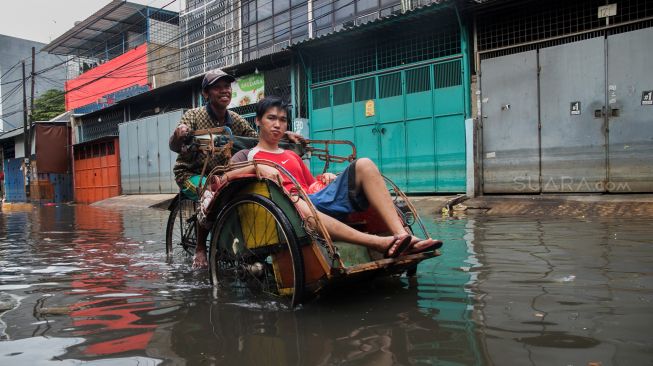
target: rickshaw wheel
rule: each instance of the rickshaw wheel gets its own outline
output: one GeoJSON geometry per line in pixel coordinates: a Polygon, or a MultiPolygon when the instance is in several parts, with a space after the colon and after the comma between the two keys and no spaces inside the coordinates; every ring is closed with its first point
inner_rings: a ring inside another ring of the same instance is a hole
{"type": "Polygon", "coordinates": [[[197,239],[197,225],[195,217],[197,206],[197,202],[186,198],[180,198],[178,202],[171,212],[168,219],[166,230],[166,253],[169,259],[181,261],[190,259],[194,255],[197,239]]]}
{"type": "Polygon", "coordinates": [[[256,194],[248,194],[235,199],[224,207],[219,214],[212,232],[209,261],[211,280],[214,286],[219,285],[240,294],[252,296],[267,295],[291,308],[299,304],[302,300],[304,289],[304,272],[303,261],[298,239],[291,223],[286,214],[272,201],[266,197],[256,194]]]}

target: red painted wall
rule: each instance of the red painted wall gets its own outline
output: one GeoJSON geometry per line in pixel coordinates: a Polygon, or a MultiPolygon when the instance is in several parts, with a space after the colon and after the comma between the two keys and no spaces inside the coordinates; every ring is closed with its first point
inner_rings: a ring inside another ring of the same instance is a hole
{"type": "Polygon", "coordinates": [[[76,78],[65,83],[66,97],[66,110],[70,110],[90,104],[95,103],[104,96],[135,85],[147,85],[148,78],[147,71],[147,44],[143,44],[83,74],[76,78]]]}

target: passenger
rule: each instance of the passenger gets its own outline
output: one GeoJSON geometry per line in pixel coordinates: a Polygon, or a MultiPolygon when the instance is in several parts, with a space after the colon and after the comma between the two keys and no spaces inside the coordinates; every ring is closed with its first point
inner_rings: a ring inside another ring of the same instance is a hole
{"type": "MultiPolygon", "coordinates": [[[[332,239],[365,246],[383,254],[385,258],[395,258],[402,255],[432,251],[442,246],[442,241],[431,239],[420,239],[409,234],[397,214],[391,197],[386,187],[384,180],[375,164],[370,159],[363,158],[353,161],[339,176],[330,173],[322,174],[326,188],[308,196],[318,211],[319,220],[323,223],[332,239]],[[393,235],[389,236],[378,236],[359,231],[337,220],[353,212],[366,210],[370,205],[378,211],[382,219],[393,235]]],[[[251,160],[269,160],[283,166],[297,181],[305,191],[316,181],[300,157],[291,150],[285,150],[279,147],[279,142],[286,132],[288,125],[288,105],[276,97],[266,97],[257,104],[256,124],[259,128],[259,144],[248,152],[244,150],[234,155],[232,162],[251,160]]],[[[222,181],[243,173],[255,173],[260,176],[282,183],[285,189],[291,192],[294,187],[293,182],[277,169],[268,165],[258,164],[228,172],[218,179],[222,181]]],[[[306,202],[300,199],[297,204],[304,217],[310,217],[312,213],[306,202]]]]}
{"type": "MultiPolygon", "coordinates": [[[[169,146],[171,150],[179,154],[173,169],[175,180],[184,195],[191,199],[198,200],[197,190],[200,185],[200,178],[203,168],[207,174],[214,167],[227,164],[230,154],[226,154],[226,150],[217,150],[207,161],[207,155],[199,152],[181,151],[187,137],[193,130],[206,129],[224,126],[229,126],[234,135],[249,137],[258,137],[257,133],[243,117],[232,111],[227,110],[232,98],[232,91],[231,84],[235,81],[234,77],[219,69],[215,69],[206,73],[202,82],[202,95],[208,102],[206,106],[190,109],[184,115],[169,140],[169,146]]],[[[201,225],[199,225],[197,236],[198,241],[193,262],[193,269],[207,268],[206,243],[209,230],[201,225]]],[[[299,138],[297,134],[291,134],[290,139],[297,143],[299,138]]]]}

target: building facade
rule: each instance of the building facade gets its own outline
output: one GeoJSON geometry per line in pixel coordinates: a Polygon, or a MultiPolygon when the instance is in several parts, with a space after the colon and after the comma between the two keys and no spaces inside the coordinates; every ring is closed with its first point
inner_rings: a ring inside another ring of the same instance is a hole
{"type": "Polygon", "coordinates": [[[36,78],[34,93],[37,98],[42,93],[50,89],[62,90],[66,79],[66,58],[41,52],[45,44],[38,42],[8,36],[0,34],[0,133],[18,128],[23,126],[22,81],[22,69],[21,60],[26,60],[26,94],[28,98],[28,110],[31,89],[29,76],[32,70],[31,53],[34,46],[36,54],[34,68],[40,73],[36,78]]]}
{"type": "Polygon", "coordinates": [[[432,5],[364,24],[352,30],[344,29],[294,46],[306,69],[308,110],[311,137],[318,139],[342,139],[354,141],[360,156],[368,157],[377,163],[383,174],[389,177],[401,188],[411,193],[464,192],[466,187],[465,151],[465,119],[470,116],[468,84],[469,69],[465,51],[467,46],[466,33],[457,17],[455,8],[432,5]]]}
{"type": "Polygon", "coordinates": [[[653,56],[653,7],[648,0],[622,0],[604,1],[580,0],[572,2],[503,1],[499,6],[479,7],[474,13],[476,51],[475,56],[478,79],[478,120],[481,126],[479,155],[477,161],[480,168],[483,193],[571,193],[602,192],[625,193],[653,191],[653,101],[653,75],[648,70],[648,62],[653,56]]]}
{"type": "Polygon", "coordinates": [[[25,143],[27,139],[22,127],[13,130],[0,135],[0,143],[3,148],[3,160],[2,169],[4,176],[2,191],[4,200],[8,202],[68,202],[73,200],[72,187],[71,162],[69,158],[69,149],[71,136],[68,115],[64,114],[59,117],[47,122],[37,122],[30,125],[27,135],[30,140],[29,169],[26,169],[26,160],[24,155],[25,143]],[[19,156],[12,156],[11,151],[16,151],[19,156]]]}
{"type": "Polygon", "coordinates": [[[129,114],[122,108],[113,107],[122,100],[177,82],[180,78],[179,61],[179,20],[178,13],[129,2],[114,0],[69,30],[46,46],[45,51],[70,58],[68,65],[69,79],[66,83],[66,109],[73,112],[74,117],[72,127],[74,147],[71,156],[74,169],[74,188],[76,201],[89,203],[121,194],[118,125],[127,120],[129,114]]]}
{"type": "MultiPolygon", "coordinates": [[[[155,26],[147,20],[146,46],[139,45],[134,34],[122,32],[122,54],[90,71],[69,91],[110,80],[103,88],[118,88],[116,73],[135,69],[141,80],[132,82],[130,91],[103,94],[89,110],[80,110],[74,130],[76,143],[92,142],[97,139],[118,138],[118,124],[132,122],[125,136],[140,123],[149,131],[158,115],[203,104],[199,84],[204,73],[220,66],[237,77],[231,109],[253,122],[255,102],[265,95],[278,95],[292,102],[293,129],[313,139],[346,139],[355,142],[360,156],[370,157],[388,177],[409,193],[453,193],[484,194],[568,192],[652,192],[653,187],[651,103],[653,86],[645,66],[653,51],[650,44],[653,10],[645,0],[554,2],[545,4],[532,0],[476,0],[416,1],[367,0],[339,1],[191,0],[177,18],[167,14],[162,30],[178,24],[177,37],[168,36],[166,45],[178,45],[177,58],[156,54],[150,45],[155,26]],[[159,83],[166,71],[171,79],[159,83]]],[[[121,171],[131,193],[150,193],[151,187],[166,187],[167,165],[158,171],[158,185],[151,182],[152,169],[137,161],[121,171]]],[[[141,156],[135,147],[119,151],[129,160],[141,156]]],[[[167,136],[172,125],[167,121],[156,136],[167,136]]],[[[92,61],[100,52],[96,52],[78,56],[92,61]]],[[[129,3],[113,1],[114,12],[129,3]]],[[[110,54],[109,40],[105,40],[104,54],[110,54]]]]}
{"type": "MultiPolygon", "coordinates": [[[[408,192],[464,192],[466,183],[464,119],[471,115],[468,87],[467,33],[455,6],[446,6],[429,1],[409,2],[380,0],[364,1],[190,1],[180,16],[183,31],[185,24],[189,32],[182,38],[182,63],[188,76],[199,75],[214,67],[224,67],[238,76],[263,73],[264,95],[278,95],[291,101],[296,122],[293,127],[314,139],[347,139],[355,142],[360,155],[373,159],[385,174],[408,192]],[[227,42],[225,47],[215,42],[227,42]]],[[[254,99],[233,109],[252,119],[254,99]]],[[[334,170],[343,168],[334,164],[334,170]]]]}

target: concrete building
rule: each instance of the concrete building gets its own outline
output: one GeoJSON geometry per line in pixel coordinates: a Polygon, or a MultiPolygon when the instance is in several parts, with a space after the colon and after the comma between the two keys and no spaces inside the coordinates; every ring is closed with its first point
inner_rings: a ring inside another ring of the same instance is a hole
{"type": "MultiPolygon", "coordinates": [[[[46,44],[4,35],[0,35],[0,132],[12,130],[23,126],[23,108],[22,71],[21,60],[26,60],[26,77],[29,77],[31,70],[31,48],[36,47],[35,70],[40,71],[36,79],[35,90],[35,98],[48,89],[62,90],[66,79],[66,57],[52,55],[41,51],[46,44]]],[[[26,93],[29,100],[30,94],[30,79],[26,81],[26,93]]]]}
{"type": "MultiPolygon", "coordinates": [[[[355,142],[361,155],[373,159],[383,172],[408,192],[462,192],[466,190],[465,119],[471,117],[469,83],[468,40],[465,25],[457,12],[455,2],[445,5],[435,1],[374,1],[345,2],[331,1],[276,1],[272,2],[188,1],[186,10],[180,15],[181,29],[186,31],[182,41],[182,64],[188,76],[199,75],[214,67],[225,67],[239,78],[246,79],[262,74],[262,93],[252,98],[242,99],[233,109],[242,115],[253,119],[253,105],[262,95],[279,95],[293,102],[296,129],[314,139],[346,139],[355,142]],[[225,46],[219,42],[234,39],[225,46]]],[[[335,163],[334,170],[343,168],[335,163]]]]}
{"type": "MultiPolygon", "coordinates": [[[[372,158],[384,173],[408,193],[456,193],[481,194],[571,192],[653,192],[653,125],[651,115],[653,82],[645,64],[653,55],[651,44],[653,11],[646,0],[615,0],[610,4],[596,0],[540,2],[532,0],[481,0],[405,1],[383,0],[341,2],[328,0],[290,1],[239,1],[191,0],[179,16],[178,61],[165,71],[177,71],[179,80],[156,90],[141,90],[142,95],[125,94],[78,117],[74,133],[80,142],[120,135],[120,161],[129,161],[129,168],[120,166],[127,193],[166,193],[176,187],[167,183],[169,159],[159,160],[164,145],[143,151],[140,145],[154,145],[152,129],[157,129],[156,141],[166,138],[182,110],[204,104],[198,84],[206,71],[220,66],[237,77],[231,109],[253,121],[255,102],[265,95],[279,95],[292,103],[293,129],[313,139],[347,139],[357,144],[359,155],[372,158]],[[118,132],[118,124],[130,122],[125,127],[118,132]]],[[[129,2],[113,1],[104,10],[120,11],[129,2]]],[[[145,56],[151,57],[153,50],[145,50],[145,56]]],[[[334,163],[334,172],[343,167],[334,163]]]]}
{"type": "Polygon", "coordinates": [[[110,108],[120,101],[179,80],[178,13],[120,0],[113,0],[46,46],[44,51],[73,58],[77,67],[70,68],[74,77],[66,82],[66,109],[74,113],[72,129],[74,146],[72,156],[74,171],[74,188],[76,201],[89,203],[121,194],[118,134],[118,124],[128,119],[123,110],[110,108]]]}
{"type": "MultiPolygon", "coordinates": [[[[190,1],[180,17],[185,36],[182,40],[182,66],[189,77],[215,67],[225,67],[238,76],[259,72],[263,74],[265,94],[280,94],[293,101],[295,117],[311,138],[343,138],[356,142],[362,155],[370,157],[407,192],[530,193],[565,192],[653,192],[653,128],[651,112],[653,82],[646,66],[653,53],[651,44],[653,9],[646,0],[583,1],[481,0],[419,1],[276,1],[272,3],[208,1],[190,1]],[[268,88],[268,75],[274,72],[277,85],[268,88]],[[223,48],[219,42],[236,37],[223,48]]],[[[253,110],[245,105],[234,109],[247,116],[253,110]]]]}

